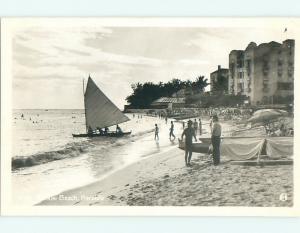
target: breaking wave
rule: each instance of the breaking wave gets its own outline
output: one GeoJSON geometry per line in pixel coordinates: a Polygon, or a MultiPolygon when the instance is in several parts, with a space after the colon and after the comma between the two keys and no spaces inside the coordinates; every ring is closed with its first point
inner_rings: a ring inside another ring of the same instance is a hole
{"type": "Polygon", "coordinates": [[[139,132],[128,137],[127,136],[121,139],[111,138],[93,138],[89,140],[82,142],[75,142],[66,144],[64,148],[52,151],[42,152],[27,156],[16,156],[12,158],[11,165],[13,170],[34,166],[63,159],[75,157],[79,156],[84,153],[88,152],[91,148],[98,147],[103,149],[107,149],[111,147],[121,146],[131,141],[135,141],[149,133],[153,132],[153,130],[148,130],[139,132]]]}
{"type": "Polygon", "coordinates": [[[12,169],[13,170],[15,170],[20,168],[29,167],[46,163],[50,162],[67,158],[76,157],[83,153],[85,153],[88,149],[88,148],[92,146],[90,143],[69,143],[71,144],[67,144],[65,148],[53,151],[42,152],[27,156],[16,156],[12,158],[12,163],[11,161],[12,169]]]}

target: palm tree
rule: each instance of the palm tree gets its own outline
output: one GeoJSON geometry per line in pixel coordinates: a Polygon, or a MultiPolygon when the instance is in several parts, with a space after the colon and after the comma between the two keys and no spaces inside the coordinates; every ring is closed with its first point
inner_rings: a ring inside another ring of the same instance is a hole
{"type": "Polygon", "coordinates": [[[204,77],[206,76],[201,76],[197,77],[195,82],[193,84],[193,89],[199,90],[199,92],[203,92],[205,88],[205,87],[209,85],[208,80],[204,77]]]}

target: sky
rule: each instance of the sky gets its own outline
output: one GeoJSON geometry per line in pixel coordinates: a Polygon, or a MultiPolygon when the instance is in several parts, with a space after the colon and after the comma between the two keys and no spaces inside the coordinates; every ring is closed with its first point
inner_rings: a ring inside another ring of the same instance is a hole
{"type": "Polygon", "coordinates": [[[274,28],[255,28],[189,27],[108,27],[88,25],[84,26],[75,24],[70,27],[60,27],[40,25],[25,27],[20,26],[14,33],[12,39],[12,55],[13,93],[13,107],[17,109],[83,109],[83,79],[87,80],[89,75],[106,95],[122,110],[126,101],[126,97],[132,93],[131,84],[139,82],[166,82],[174,78],[195,80],[198,76],[203,75],[209,79],[209,74],[217,69],[218,64],[228,69],[228,57],[231,50],[238,49],[244,50],[251,41],[259,43],[274,41],[281,42],[289,36],[282,27],[274,28]]]}

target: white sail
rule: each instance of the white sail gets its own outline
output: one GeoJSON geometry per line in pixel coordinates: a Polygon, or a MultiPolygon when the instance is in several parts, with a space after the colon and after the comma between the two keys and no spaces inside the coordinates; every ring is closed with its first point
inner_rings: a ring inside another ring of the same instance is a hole
{"type": "Polygon", "coordinates": [[[120,111],[105,95],[97,86],[91,78],[89,77],[84,98],[85,108],[86,122],[87,128],[91,127],[94,131],[98,127],[102,128],[107,127],[118,124],[124,122],[129,121],[129,118],[120,111]]]}

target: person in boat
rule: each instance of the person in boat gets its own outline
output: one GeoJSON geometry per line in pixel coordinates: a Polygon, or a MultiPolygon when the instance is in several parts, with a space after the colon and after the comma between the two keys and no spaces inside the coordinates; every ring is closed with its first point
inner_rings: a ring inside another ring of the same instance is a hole
{"type": "Polygon", "coordinates": [[[172,136],[174,139],[176,138],[174,134],[174,124],[172,120],[171,122],[171,126],[169,136],[170,141],[172,136]]]}
{"type": "Polygon", "coordinates": [[[221,133],[222,129],[217,115],[214,115],[212,118],[213,122],[212,129],[211,140],[213,148],[213,163],[216,167],[220,162],[220,151],[221,133]]]}
{"type": "Polygon", "coordinates": [[[184,130],[181,136],[181,140],[183,140],[183,136],[185,136],[185,162],[186,166],[190,166],[190,162],[192,157],[192,152],[193,136],[196,142],[197,141],[194,128],[192,126],[193,123],[190,119],[188,122],[188,127],[185,129],[184,130]]]}
{"type": "Polygon", "coordinates": [[[117,125],[116,128],[116,133],[119,134],[123,133],[122,129],[118,126],[120,125],[117,125]]]}
{"type": "Polygon", "coordinates": [[[158,140],[159,140],[159,134],[158,136],[159,130],[158,126],[159,125],[155,124],[155,138],[153,139],[158,140]]]}
{"type": "Polygon", "coordinates": [[[103,129],[99,127],[97,127],[97,129],[100,135],[103,135],[104,133],[103,129]]]}

